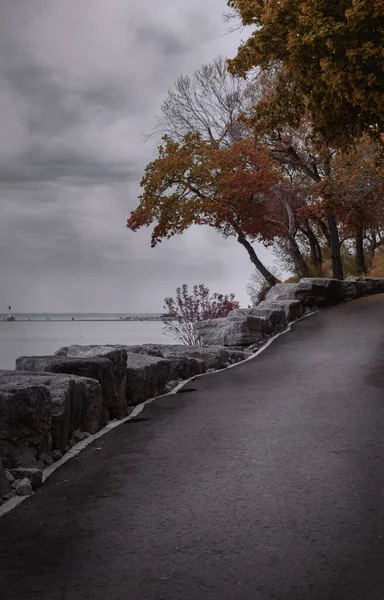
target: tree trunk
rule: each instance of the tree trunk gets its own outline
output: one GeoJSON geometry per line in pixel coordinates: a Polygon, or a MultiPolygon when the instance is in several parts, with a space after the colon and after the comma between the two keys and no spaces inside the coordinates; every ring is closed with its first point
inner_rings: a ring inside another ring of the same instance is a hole
{"type": "Polygon", "coordinates": [[[337,221],[335,215],[329,215],[327,219],[328,223],[328,227],[330,238],[331,255],[332,263],[333,277],[341,280],[344,278],[343,269],[340,252],[340,243],[338,231],[337,226],[337,221]]]}
{"type": "Polygon", "coordinates": [[[375,253],[377,246],[374,242],[371,242],[368,248],[368,269],[366,270],[370,271],[372,268],[375,255],[375,253]]]}
{"type": "Polygon", "coordinates": [[[263,264],[258,257],[252,245],[248,241],[243,234],[239,234],[238,238],[238,242],[244,246],[248,253],[251,261],[262,275],[271,287],[272,287],[278,283],[278,279],[271,273],[268,270],[263,264]]]}
{"type": "Polygon", "coordinates": [[[315,268],[322,266],[323,261],[323,257],[321,247],[318,240],[316,236],[313,232],[308,222],[306,222],[306,226],[299,229],[307,237],[310,247],[311,259],[313,264],[315,268]]]}
{"type": "Polygon", "coordinates": [[[327,242],[327,244],[330,248],[331,247],[331,243],[330,234],[329,230],[327,226],[323,220],[319,218],[316,218],[316,222],[319,226],[327,242]]]}
{"type": "Polygon", "coordinates": [[[366,273],[366,269],[364,253],[363,236],[363,231],[361,227],[356,233],[355,242],[355,251],[356,249],[355,261],[357,273],[360,275],[366,273]]]}
{"type": "Polygon", "coordinates": [[[307,265],[302,255],[298,245],[294,236],[288,233],[288,241],[289,249],[292,259],[294,263],[297,275],[301,278],[310,276],[307,265]]]}

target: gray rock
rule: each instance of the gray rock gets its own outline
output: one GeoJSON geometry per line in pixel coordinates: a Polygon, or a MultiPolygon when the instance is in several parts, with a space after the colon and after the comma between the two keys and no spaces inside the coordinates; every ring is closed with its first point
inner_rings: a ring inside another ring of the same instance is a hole
{"type": "Polygon", "coordinates": [[[341,281],[343,301],[347,301],[359,298],[367,294],[368,292],[367,285],[363,281],[358,278],[349,276],[345,281],[341,281]]]}
{"type": "Polygon", "coordinates": [[[204,372],[209,368],[221,369],[228,360],[235,362],[243,361],[247,356],[242,350],[230,348],[226,348],[222,346],[212,346],[164,345],[146,344],[141,346],[131,346],[127,347],[127,352],[135,352],[164,358],[171,361],[171,371],[172,379],[186,379],[204,372]],[[185,363],[177,363],[177,360],[181,361],[181,359],[188,359],[188,367],[185,368],[185,363]]]}
{"type": "Polygon", "coordinates": [[[20,482],[16,488],[16,495],[21,496],[27,496],[31,494],[33,490],[32,487],[30,480],[27,478],[23,478],[20,482]]]}
{"type": "Polygon", "coordinates": [[[271,322],[263,317],[255,317],[244,315],[239,318],[235,317],[230,317],[198,322],[196,326],[203,343],[208,346],[222,345],[223,346],[246,346],[258,342],[273,330],[273,326],[271,322]]]}
{"type": "Polygon", "coordinates": [[[15,480],[22,479],[20,480],[28,479],[31,484],[33,489],[36,489],[42,486],[42,470],[34,468],[17,468],[10,471],[13,476],[15,480]]]}
{"type": "Polygon", "coordinates": [[[150,398],[158,396],[166,392],[166,385],[170,378],[170,365],[169,361],[156,357],[147,355],[127,352],[126,399],[128,405],[136,405],[150,398]]]}
{"type": "Polygon", "coordinates": [[[271,301],[263,301],[255,308],[259,309],[262,308],[267,308],[271,307],[285,312],[285,320],[286,324],[295,320],[301,317],[303,312],[302,305],[299,300],[283,300],[271,301]]]}
{"type": "Polygon", "coordinates": [[[309,278],[302,278],[299,283],[277,284],[268,292],[266,302],[285,300],[299,300],[304,306],[311,307],[331,306],[343,300],[343,292],[341,282],[335,279],[309,278]]]}
{"type": "MultiPolygon", "coordinates": [[[[31,453],[33,452],[25,452],[19,457],[17,461],[17,465],[18,467],[27,468],[35,468],[36,466],[36,457],[31,453]]],[[[0,376],[1,378],[1,374],[0,372],[0,376]]]]}
{"type": "Polygon", "coordinates": [[[202,373],[205,372],[204,362],[201,358],[189,356],[168,355],[165,359],[169,362],[170,368],[170,376],[171,380],[177,380],[175,379],[185,380],[202,373]]]}
{"type": "Polygon", "coordinates": [[[53,355],[58,356],[67,356],[68,354],[68,347],[63,347],[53,353],[55,354],[53,355]]]}
{"type": "Polygon", "coordinates": [[[51,398],[49,388],[44,385],[25,381],[23,377],[14,372],[12,377],[0,377],[0,453],[6,467],[14,467],[22,455],[30,451],[34,457],[44,452],[50,451],[52,442],[51,434],[52,412],[51,398]]]}
{"type": "Polygon", "coordinates": [[[4,472],[5,477],[9,484],[13,484],[15,482],[15,478],[8,469],[5,469],[4,472]]]}
{"type": "Polygon", "coordinates": [[[43,461],[39,460],[36,463],[36,468],[40,470],[44,470],[46,466],[43,461]]]}
{"type": "Polygon", "coordinates": [[[113,365],[114,381],[113,389],[115,394],[113,403],[110,403],[108,408],[111,418],[124,418],[128,413],[125,399],[126,377],[126,361],[127,359],[125,347],[121,346],[95,345],[72,345],[68,347],[60,349],[59,352],[66,352],[66,356],[92,359],[97,357],[109,359],[113,365]]]}
{"type": "Polygon", "coordinates": [[[350,276],[341,282],[343,293],[343,299],[347,301],[362,297],[362,296],[380,293],[384,293],[384,279],[376,278],[361,278],[350,276]]]}
{"type": "Polygon", "coordinates": [[[230,312],[228,316],[230,318],[241,318],[252,317],[259,318],[270,321],[272,326],[275,331],[280,331],[284,330],[286,323],[286,311],[282,307],[273,305],[263,302],[256,307],[249,309],[236,309],[230,312]]]}
{"type": "Polygon", "coordinates": [[[10,492],[11,487],[11,483],[13,483],[14,482],[9,479],[9,475],[10,475],[8,471],[4,469],[1,457],[0,458],[0,498],[4,498],[3,497],[10,492]]]}
{"type": "Polygon", "coordinates": [[[46,453],[42,453],[39,458],[39,461],[37,462],[42,462],[45,466],[49,466],[53,464],[53,461],[52,456],[46,453]]]}
{"type": "Polygon", "coordinates": [[[52,453],[52,457],[54,462],[60,461],[63,456],[63,453],[58,450],[54,450],[52,453]]]}
{"type": "Polygon", "coordinates": [[[187,379],[205,372],[204,362],[200,357],[188,356],[185,352],[179,351],[179,348],[186,348],[186,346],[174,346],[149,344],[145,344],[141,346],[126,346],[127,353],[133,354],[143,354],[149,356],[166,359],[169,363],[169,380],[180,379],[187,379]]]}
{"type": "MultiPolygon", "coordinates": [[[[120,417],[125,415],[127,411],[125,404],[125,399],[121,399],[121,383],[116,377],[116,373],[114,365],[108,358],[96,356],[90,358],[82,357],[40,356],[38,357],[22,357],[17,359],[16,364],[16,370],[43,372],[47,372],[72,374],[97,380],[100,384],[102,389],[103,405],[104,409],[108,412],[109,418],[120,417]]],[[[108,419],[108,417],[103,417],[103,421],[108,419]]]]}
{"type": "Polygon", "coordinates": [[[81,431],[76,431],[73,436],[72,439],[77,443],[89,437],[91,435],[87,432],[81,431]]]}
{"type": "Polygon", "coordinates": [[[170,380],[166,385],[166,392],[170,392],[171,391],[179,385],[182,381],[183,380],[170,380]]]}
{"type": "Polygon", "coordinates": [[[373,294],[384,293],[384,279],[378,278],[374,278],[366,277],[361,280],[363,281],[365,285],[366,294],[372,295],[373,294]]]}
{"type": "MultiPolygon", "coordinates": [[[[57,374],[26,371],[0,371],[0,385],[3,380],[11,380],[16,377],[31,385],[42,384],[50,390],[52,409],[52,418],[51,431],[53,448],[63,451],[74,431],[80,429],[95,433],[107,423],[107,413],[103,405],[102,387],[96,380],[69,374],[57,374]]],[[[36,466],[35,462],[24,462],[18,466],[36,466]]]]}

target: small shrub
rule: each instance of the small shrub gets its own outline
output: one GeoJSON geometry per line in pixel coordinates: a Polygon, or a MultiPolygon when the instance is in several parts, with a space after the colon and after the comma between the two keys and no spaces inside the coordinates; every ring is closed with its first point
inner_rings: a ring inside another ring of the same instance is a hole
{"type": "Polygon", "coordinates": [[[239,304],[235,299],[235,294],[229,294],[226,295],[215,293],[211,296],[208,288],[202,284],[194,286],[192,294],[188,294],[188,286],[184,284],[180,287],[176,289],[176,299],[170,297],[166,298],[164,307],[167,311],[163,316],[163,329],[164,333],[178,339],[182,344],[189,345],[200,345],[201,343],[199,335],[196,328],[197,321],[226,317],[234,308],[239,308],[239,304]]]}

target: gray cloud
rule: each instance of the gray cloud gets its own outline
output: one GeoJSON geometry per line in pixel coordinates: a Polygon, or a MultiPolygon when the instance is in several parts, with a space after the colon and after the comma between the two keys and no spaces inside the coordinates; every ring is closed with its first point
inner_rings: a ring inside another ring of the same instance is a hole
{"type": "Polygon", "coordinates": [[[213,291],[234,291],[246,301],[244,287],[252,268],[242,248],[233,240],[223,240],[212,231],[194,228],[181,237],[162,244],[154,250],[149,247],[150,230],[129,233],[124,226],[130,211],[136,206],[140,180],[145,164],[153,157],[155,149],[143,139],[143,133],[150,130],[167,90],[181,73],[189,73],[218,54],[233,55],[239,40],[237,34],[227,36],[222,17],[225,6],[224,0],[195,0],[192,6],[179,0],[142,0],[138,3],[127,0],[20,0],[0,3],[0,204],[0,313],[11,303],[16,311],[161,311],[163,298],[172,293],[178,284],[205,282],[213,291]]]}

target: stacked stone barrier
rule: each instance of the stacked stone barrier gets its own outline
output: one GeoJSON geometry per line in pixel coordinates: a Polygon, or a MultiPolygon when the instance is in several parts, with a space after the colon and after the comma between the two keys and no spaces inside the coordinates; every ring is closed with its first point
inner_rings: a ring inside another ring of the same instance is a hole
{"type": "Polygon", "coordinates": [[[291,322],[299,318],[305,313],[365,296],[384,292],[384,279],[348,277],[345,281],[321,278],[303,278],[298,283],[276,284],[268,293],[266,299],[255,308],[247,309],[235,309],[225,318],[197,322],[198,332],[204,344],[215,345],[222,345],[228,347],[245,348],[253,344],[262,344],[267,338],[285,328],[291,322]]]}

